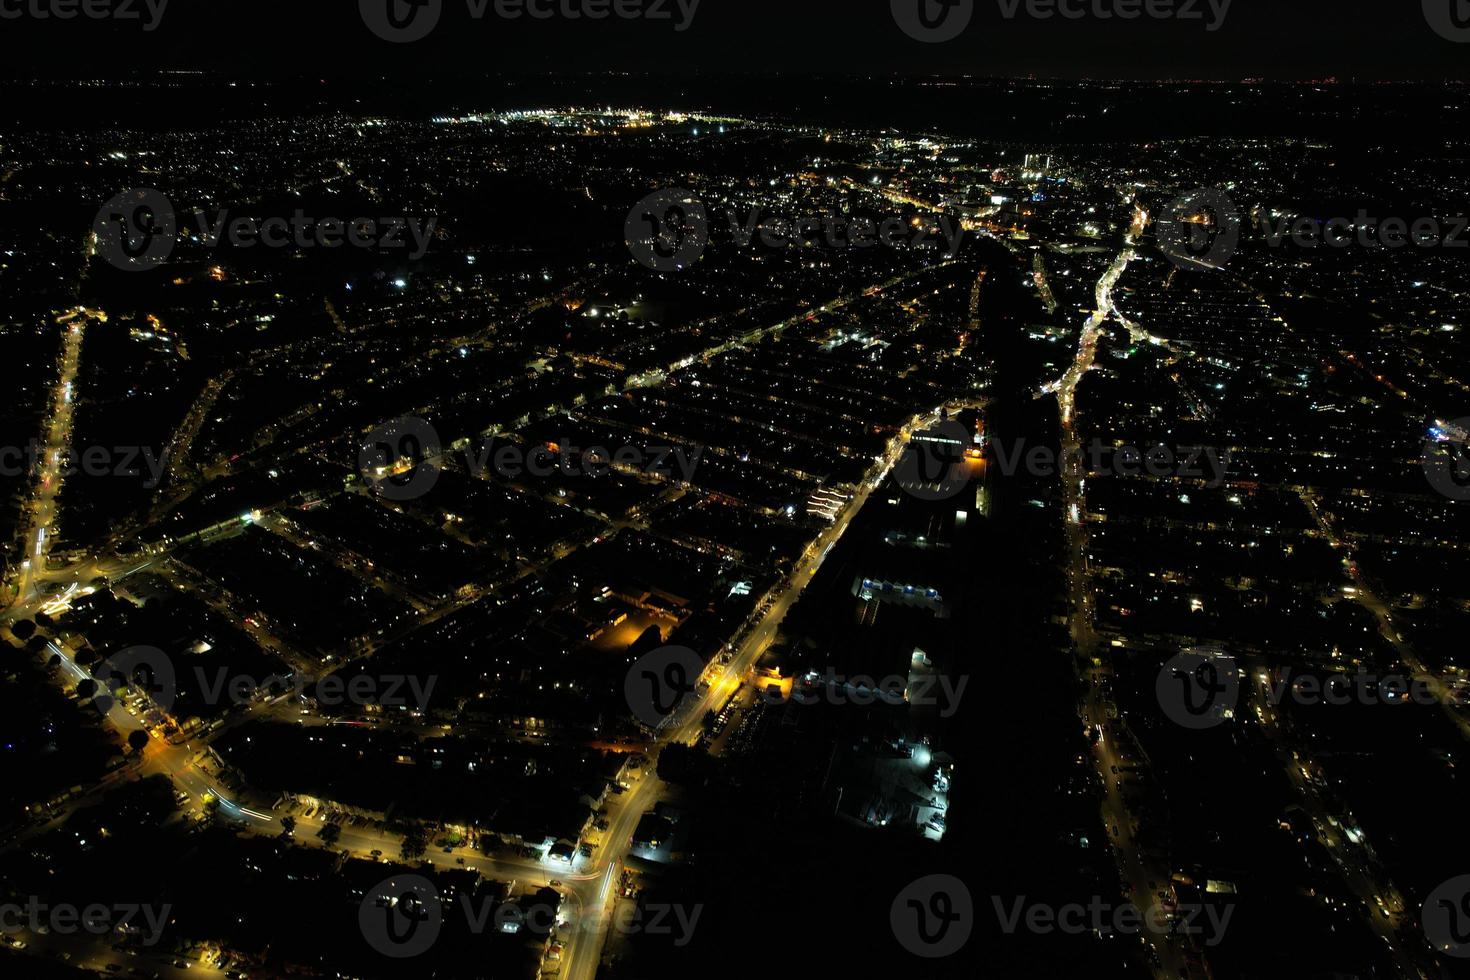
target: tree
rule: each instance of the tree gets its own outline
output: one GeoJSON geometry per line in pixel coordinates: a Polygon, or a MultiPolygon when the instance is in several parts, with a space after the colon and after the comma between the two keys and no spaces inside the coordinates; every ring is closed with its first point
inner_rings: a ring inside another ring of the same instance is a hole
{"type": "Polygon", "coordinates": [[[76,687],[76,693],[80,699],[85,700],[92,698],[97,692],[97,683],[93,680],[88,678],[80,681],[76,687]]]}
{"type": "Polygon", "coordinates": [[[427,852],[427,838],[421,828],[412,828],[405,835],[401,848],[403,859],[412,860],[423,857],[427,852]]]}
{"type": "Polygon", "coordinates": [[[151,740],[151,735],[145,730],[141,729],[137,729],[130,732],[127,739],[129,747],[136,752],[141,753],[151,740]]]}
{"type": "Polygon", "coordinates": [[[297,823],[294,817],[288,815],[282,818],[281,822],[283,835],[288,836],[293,835],[296,828],[297,823]]]}
{"type": "Polygon", "coordinates": [[[48,629],[53,629],[58,625],[54,618],[43,612],[38,612],[35,617],[35,623],[39,626],[48,629]]]}
{"type": "Polygon", "coordinates": [[[78,665],[85,667],[90,667],[98,663],[101,659],[101,655],[96,651],[89,647],[83,647],[74,654],[74,659],[78,665]]]}
{"type": "Polygon", "coordinates": [[[36,624],[29,620],[22,619],[17,621],[11,625],[11,632],[19,639],[23,641],[29,640],[36,634],[37,630],[36,624]]]}
{"type": "Polygon", "coordinates": [[[335,846],[339,840],[341,835],[341,826],[330,822],[324,824],[318,834],[318,836],[327,847],[335,846]]]}

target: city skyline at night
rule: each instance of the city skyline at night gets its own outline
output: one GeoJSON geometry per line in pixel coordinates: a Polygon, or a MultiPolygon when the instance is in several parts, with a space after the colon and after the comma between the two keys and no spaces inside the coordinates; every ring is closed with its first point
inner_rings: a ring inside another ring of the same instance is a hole
{"type": "Polygon", "coordinates": [[[1470,18],[1441,0],[1371,11],[1210,0],[906,0],[834,9],[686,0],[367,0],[313,6],[176,0],[0,1],[10,95],[0,112],[0,337],[11,384],[0,422],[0,758],[0,961],[17,976],[443,978],[655,980],[725,975],[1430,980],[1470,976],[1470,857],[1459,844],[1470,725],[1470,365],[1464,61],[1470,18]]]}

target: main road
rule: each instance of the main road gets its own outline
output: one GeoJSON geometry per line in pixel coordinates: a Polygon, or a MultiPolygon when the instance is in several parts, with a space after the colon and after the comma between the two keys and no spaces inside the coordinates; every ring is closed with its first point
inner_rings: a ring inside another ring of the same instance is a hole
{"type": "MultiPolygon", "coordinates": [[[[783,618],[822,565],[823,560],[876,489],[880,487],[897,462],[912,433],[939,420],[938,410],[923,416],[916,416],[896,434],[883,458],[836,519],[804,551],[790,577],[789,584],[770,603],[725,665],[717,657],[706,670],[708,683],[702,692],[689,695],[668,722],[658,738],[658,746],[676,743],[693,744],[700,736],[706,712],[722,703],[737,688],[774,639],[783,618]]],[[[648,771],[628,795],[618,819],[608,832],[600,861],[576,890],[581,912],[567,946],[565,980],[593,980],[613,917],[611,904],[615,896],[616,870],[627,857],[638,818],[661,797],[662,785],[654,772],[648,771]]]]}
{"type": "Polygon", "coordinates": [[[75,320],[67,326],[64,335],[60,370],[42,443],[42,459],[33,461],[37,481],[33,500],[25,510],[29,519],[25,553],[18,582],[18,600],[28,599],[38,578],[44,575],[50,534],[56,515],[56,501],[65,475],[64,468],[70,457],[70,439],[75,399],[75,385],[84,333],[84,320],[75,320]]]}

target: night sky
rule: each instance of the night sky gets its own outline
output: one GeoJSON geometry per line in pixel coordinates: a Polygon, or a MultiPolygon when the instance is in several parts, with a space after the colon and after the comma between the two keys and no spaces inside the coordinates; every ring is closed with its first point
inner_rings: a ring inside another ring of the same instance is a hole
{"type": "MultiPolygon", "coordinates": [[[[1470,64],[1470,44],[1446,40],[1427,21],[1435,10],[1447,20],[1461,0],[1398,0],[1357,5],[1327,0],[1233,0],[1218,30],[1206,29],[1216,18],[1208,0],[1148,0],[1192,7],[1198,19],[1033,19],[1024,2],[1010,19],[1003,12],[1014,0],[973,0],[973,16],[962,36],[946,43],[919,43],[898,29],[889,1],[807,2],[800,0],[699,0],[691,23],[681,32],[679,0],[618,0],[662,5],[666,20],[505,20],[492,13],[472,20],[466,0],[446,0],[438,28],[426,39],[412,44],[386,44],[365,27],[357,0],[169,0],[158,28],[145,33],[138,22],[36,20],[28,16],[0,20],[1,72],[107,76],[160,69],[214,70],[234,75],[392,76],[408,83],[423,73],[475,75],[535,71],[578,72],[601,71],[744,73],[956,74],[1138,79],[1317,79],[1463,79],[1470,64]]],[[[34,4],[79,3],[83,0],[0,0],[0,11],[28,10],[34,4]]],[[[1114,8],[1131,0],[1063,0],[1077,9],[1114,8]]],[[[84,0],[89,3],[127,3],[147,20],[147,0],[84,0]]],[[[555,6],[584,0],[532,0],[555,6]]]]}

